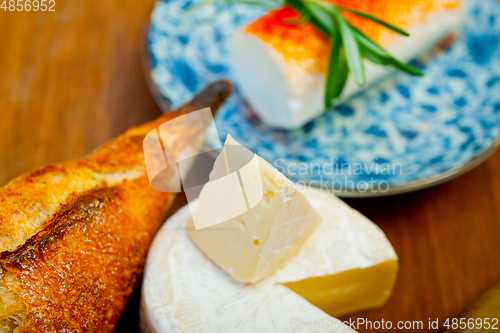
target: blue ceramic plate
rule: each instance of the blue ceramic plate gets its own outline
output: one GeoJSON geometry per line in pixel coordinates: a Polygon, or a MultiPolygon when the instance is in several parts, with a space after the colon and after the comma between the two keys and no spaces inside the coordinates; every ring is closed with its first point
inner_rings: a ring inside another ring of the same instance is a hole
{"type": "MultiPolygon", "coordinates": [[[[442,182],[466,171],[480,163],[496,149],[500,141],[500,5],[497,0],[469,0],[467,17],[458,41],[448,50],[425,64],[415,63],[425,71],[425,77],[417,78],[397,73],[322,115],[299,130],[291,131],[273,130],[263,125],[237,90],[218,113],[216,123],[221,139],[230,134],[240,143],[254,148],[257,153],[272,163],[292,179],[342,192],[336,194],[356,197],[385,195],[406,192],[430,186],[442,182]]],[[[147,39],[148,60],[149,66],[146,70],[156,90],[175,107],[187,101],[207,84],[221,78],[233,78],[228,68],[225,42],[236,28],[263,14],[264,9],[241,4],[233,5],[229,8],[219,4],[209,5],[202,10],[186,11],[194,3],[189,0],[171,0],[157,2],[151,17],[151,24],[147,39]]]]}

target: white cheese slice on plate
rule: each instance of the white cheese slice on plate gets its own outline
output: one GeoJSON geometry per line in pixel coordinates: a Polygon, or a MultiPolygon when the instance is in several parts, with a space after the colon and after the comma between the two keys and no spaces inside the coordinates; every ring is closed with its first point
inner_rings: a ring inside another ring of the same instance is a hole
{"type": "Polygon", "coordinates": [[[323,220],[296,255],[274,274],[254,284],[244,284],[234,279],[215,264],[197,248],[190,239],[185,228],[191,217],[189,207],[184,207],[169,219],[156,236],[149,251],[142,287],[141,312],[141,332],[342,332],[354,332],[329,314],[340,315],[381,306],[390,297],[397,271],[397,256],[383,232],[374,224],[340,200],[328,193],[304,188],[302,192],[323,220]]]}
{"type": "MultiPolygon", "coordinates": [[[[288,129],[298,128],[315,118],[324,111],[325,79],[330,47],[328,40],[308,24],[292,25],[286,22],[297,15],[289,9],[285,8],[272,11],[252,23],[237,30],[228,43],[230,58],[229,64],[243,95],[266,125],[273,127],[288,129]]],[[[428,1],[413,0],[400,4],[392,4],[386,0],[380,0],[379,7],[375,1],[373,9],[387,8],[388,13],[381,12],[369,13],[383,20],[400,25],[412,36],[406,37],[385,31],[370,36],[396,58],[404,62],[417,58],[427,52],[460,26],[464,16],[464,5],[462,0],[446,0],[428,1]]],[[[392,67],[384,67],[365,61],[367,86],[394,71],[392,67]]],[[[362,90],[350,77],[339,100],[341,101],[362,90]]],[[[365,30],[366,20],[352,24],[369,34],[373,29],[373,23],[365,30]]]]}

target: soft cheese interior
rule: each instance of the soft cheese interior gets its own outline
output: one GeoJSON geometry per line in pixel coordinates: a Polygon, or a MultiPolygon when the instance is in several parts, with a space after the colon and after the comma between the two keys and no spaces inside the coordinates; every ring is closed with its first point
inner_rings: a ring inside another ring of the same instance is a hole
{"type": "Polygon", "coordinates": [[[225,271],[236,279],[243,282],[255,282],[271,274],[281,267],[298,252],[301,246],[321,222],[318,214],[294,184],[269,163],[257,155],[252,158],[246,157],[253,154],[246,148],[237,143],[232,137],[228,136],[223,150],[216,160],[209,181],[200,194],[200,207],[193,217],[199,220],[215,214],[224,215],[232,211],[239,202],[224,197],[225,192],[230,191],[233,198],[237,194],[235,190],[223,187],[210,190],[216,182],[239,172],[242,180],[242,189],[246,194],[249,202],[254,201],[246,212],[206,228],[196,230],[193,220],[188,223],[188,233],[194,243],[210,258],[225,271]],[[242,159],[249,160],[244,166],[237,162],[242,159]],[[217,210],[213,207],[217,205],[221,205],[217,210]],[[236,165],[242,169],[232,167],[236,165]]]}
{"type": "Polygon", "coordinates": [[[203,254],[190,239],[185,228],[191,218],[190,210],[185,206],[167,221],[156,236],[149,251],[142,288],[141,313],[141,327],[143,332],[353,332],[334,317],[354,312],[381,306],[390,296],[397,273],[397,256],[384,234],[377,226],[339,199],[327,193],[314,189],[303,188],[302,192],[321,217],[322,222],[300,249],[298,253],[274,274],[254,284],[245,284],[235,280],[203,254]]]}
{"type": "MultiPolygon", "coordinates": [[[[274,11],[257,21],[236,31],[228,44],[230,55],[230,66],[242,93],[259,116],[268,126],[287,129],[292,129],[300,127],[320,114],[324,111],[325,76],[324,66],[317,66],[327,62],[329,42],[306,25],[294,29],[292,34],[280,31],[291,28],[286,26],[280,13],[274,11]],[[270,34],[276,34],[275,38],[270,38],[267,33],[251,28],[261,20],[270,34]]],[[[464,6],[461,1],[435,0],[425,13],[419,13],[421,6],[416,5],[412,11],[398,13],[409,24],[402,27],[410,33],[412,37],[403,37],[393,33],[380,37],[377,41],[397,58],[405,62],[416,58],[427,52],[434,46],[458,28],[463,18],[464,6]],[[419,18],[412,21],[412,17],[419,18]]],[[[367,86],[393,71],[392,68],[375,65],[365,61],[367,81],[367,86]]],[[[350,78],[339,101],[348,98],[361,89],[350,78]]],[[[393,23],[394,18],[380,17],[393,23]]],[[[377,17],[378,13],[371,13],[377,17]]]]}

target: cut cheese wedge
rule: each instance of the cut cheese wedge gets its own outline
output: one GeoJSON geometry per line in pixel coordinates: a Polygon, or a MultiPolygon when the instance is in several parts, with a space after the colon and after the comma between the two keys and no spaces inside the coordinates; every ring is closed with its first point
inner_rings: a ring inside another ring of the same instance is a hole
{"type": "Polygon", "coordinates": [[[236,279],[243,282],[255,282],[273,273],[294,256],[302,245],[320,223],[320,217],[295,185],[269,163],[238,143],[229,134],[223,150],[216,160],[208,182],[200,193],[200,208],[193,212],[193,220],[188,223],[188,233],[194,243],[210,258],[223,269],[236,279]],[[230,216],[221,223],[212,225],[216,216],[230,216]],[[195,227],[196,221],[203,226],[204,220],[209,220],[206,224],[211,225],[198,231],[195,227]],[[227,185],[229,177],[234,177],[235,183],[227,185]],[[243,208],[238,215],[235,209],[239,207],[243,208]],[[237,178],[241,178],[242,188],[237,178]],[[248,208],[244,203],[248,200],[248,208]]]}
{"type": "MultiPolygon", "coordinates": [[[[274,10],[236,32],[227,44],[230,54],[230,66],[242,93],[262,120],[269,126],[288,129],[300,127],[320,114],[324,110],[325,76],[329,59],[330,41],[310,24],[291,25],[288,21],[296,19],[297,15],[293,10],[287,7],[274,10]]],[[[372,22],[349,13],[343,13],[348,21],[400,60],[409,61],[427,52],[434,46],[458,28],[463,19],[464,7],[462,0],[362,0],[356,1],[336,0],[335,3],[366,13],[399,26],[410,33],[411,37],[401,36],[372,22]]],[[[384,67],[365,61],[366,75],[368,85],[394,70],[389,67],[384,67]]],[[[347,98],[360,90],[353,80],[349,79],[340,100],[347,98]]]]}
{"type": "Polygon", "coordinates": [[[380,306],[385,303],[391,294],[397,271],[397,256],[383,232],[374,224],[336,197],[316,189],[303,188],[302,192],[322,218],[322,222],[300,249],[298,253],[274,274],[254,284],[245,284],[235,280],[215,264],[192,243],[185,228],[192,215],[187,207],[181,209],[167,221],[156,236],[149,251],[142,288],[141,311],[141,332],[340,332],[354,332],[341,322],[333,317],[380,306]]]}
{"type": "Polygon", "coordinates": [[[314,188],[301,189],[313,206],[318,211],[322,218],[322,222],[318,228],[303,246],[297,255],[282,269],[272,276],[268,278],[268,282],[283,284],[329,314],[335,316],[340,316],[365,310],[379,308],[387,301],[391,294],[397,273],[398,267],[397,257],[392,247],[384,234],[378,227],[357,211],[351,208],[338,198],[314,188]]]}

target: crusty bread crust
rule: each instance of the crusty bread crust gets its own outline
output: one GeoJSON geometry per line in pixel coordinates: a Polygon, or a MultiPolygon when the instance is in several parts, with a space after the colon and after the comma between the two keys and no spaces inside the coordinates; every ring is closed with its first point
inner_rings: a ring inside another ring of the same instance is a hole
{"type": "MultiPolygon", "coordinates": [[[[144,137],[158,126],[179,115],[206,107],[216,110],[231,91],[230,83],[222,80],[209,86],[192,101],[174,112],[168,113],[154,121],[130,130],[81,159],[53,165],[15,179],[0,190],[0,332],[112,332],[117,321],[142,271],[150,242],[164,219],[167,210],[176,194],[156,192],[150,187],[144,164],[143,147],[144,137]]],[[[195,143],[199,130],[192,124],[179,124],[178,133],[176,147],[185,147],[195,143]]]]}

